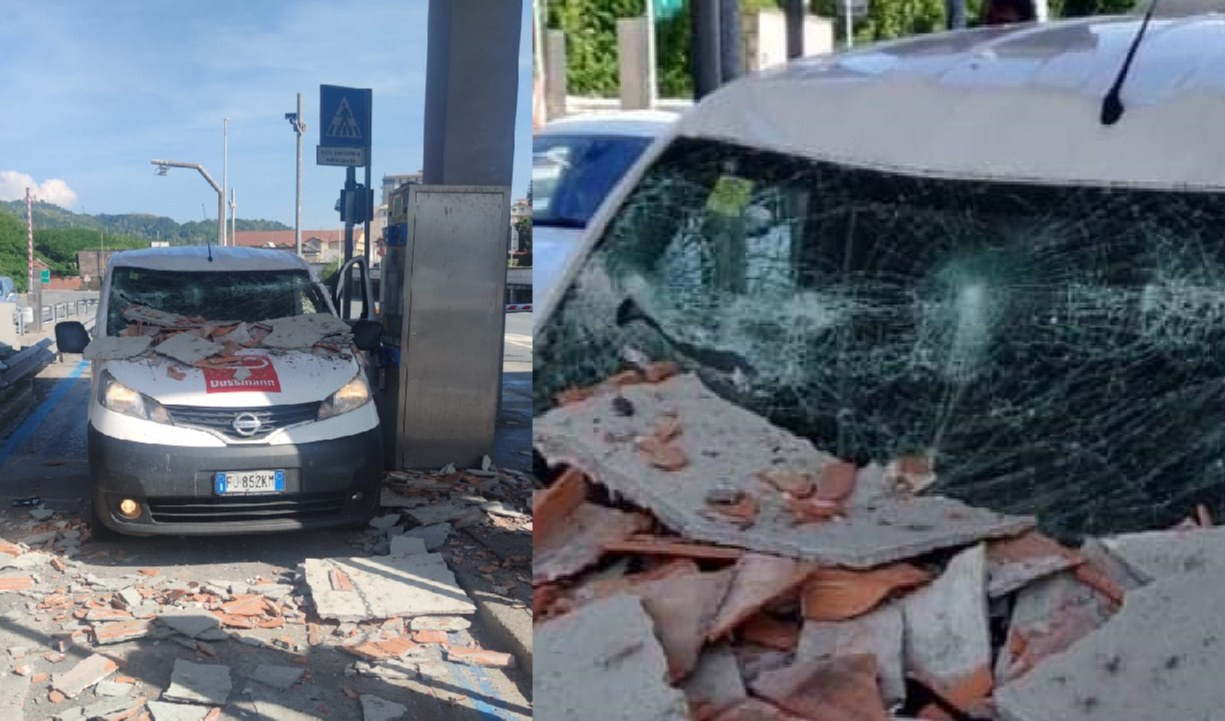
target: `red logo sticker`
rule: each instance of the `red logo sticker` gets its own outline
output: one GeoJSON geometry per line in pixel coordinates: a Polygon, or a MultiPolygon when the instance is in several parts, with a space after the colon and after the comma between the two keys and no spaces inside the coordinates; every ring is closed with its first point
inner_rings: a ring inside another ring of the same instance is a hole
{"type": "Polygon", "coordinates": [[[270,358],[265,355],[243,356],[243,367],[247,372],[245,377],[235,378],[238,368],[204,369],[207,393],[258,391],[277,393],[281,392],[279,379],[270,358]]]}

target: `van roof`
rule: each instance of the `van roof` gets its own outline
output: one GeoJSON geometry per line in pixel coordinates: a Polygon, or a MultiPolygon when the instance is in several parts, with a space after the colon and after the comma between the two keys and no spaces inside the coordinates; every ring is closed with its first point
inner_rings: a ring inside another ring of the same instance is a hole
{"type": "Polygon", "coordinates": [[[1225,15],[1208,14],[1174,19],[1153,19],[1139,48],[1120,96],[1126,110],[1115,126],[1104,126],[1100,120],[1102,100],[1114,82],[1141,21],[1134,15],[957,31],[880,44],[842,54],[799,60],[784,68],[736,81],[707,97],[674,127],[679,135],[711,138],[849,165],[916,175],[1053,184],[1218,190],[1225,188],[1225,135],[1220,130],[1225,114],[1225,15]]]}
{"type": "Polygon", "coordinates": [[[238,247],[211,247],[212,262],[209,261],[209,249],[204,246],[179,246],[166,248],[154,248],[124,251],[113,254],[110,263],[112,267],[133,267],[156,270],[211,271],[291,270],[309,270],[310,266],[302,258],[282,250],[238,247]]]}
{"type": "Polygon", "coordinates": [[[564,117],[550,122],[536,134],[542,136],[568,134],[629,136],[653,138],[659,135],[679,117],[678,113],[655,110],[596,112],[564,117]]]}

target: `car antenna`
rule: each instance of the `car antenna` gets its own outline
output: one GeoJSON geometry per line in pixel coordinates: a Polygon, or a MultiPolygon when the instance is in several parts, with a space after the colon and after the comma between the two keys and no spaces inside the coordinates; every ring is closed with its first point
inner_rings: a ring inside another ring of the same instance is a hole
{"type": "Polygon", "coordinates": [[[1159,0],[1152,0],[1144,16],[1141,24],[1130,46],[1127,54],[1113,85],[1103,100],[1100,118],[1103,125],[1114,125],[1122,116],[1124,109],[1120,96],[1122,88],[1137,50],[1145,34],[1151,18],[1159,0]]]}
{"type": "Polygon", "coordinates": [[[211,251],[211,239],[206,235],[206,243],[208,250],[208,260],[210,263],[213,262],[213,259],[211,251]]]}

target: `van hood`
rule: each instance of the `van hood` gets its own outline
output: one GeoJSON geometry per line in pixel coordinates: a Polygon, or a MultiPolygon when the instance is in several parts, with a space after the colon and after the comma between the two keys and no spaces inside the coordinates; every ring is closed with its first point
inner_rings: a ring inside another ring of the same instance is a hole
{"type": "Polygon", "coordinates": [[[322,401],[357,376],[362,369],[353,355],[294,350],[286,351],[271,351],[263,349],[244,349],[236,354],[244,359],[241,368],[233,365],[211,368],[188,366],[160,356],[123,360],[107,360],[101,366],[120,383],[165,405],[225,408],[238,407],[259,407],[322,401]]]}

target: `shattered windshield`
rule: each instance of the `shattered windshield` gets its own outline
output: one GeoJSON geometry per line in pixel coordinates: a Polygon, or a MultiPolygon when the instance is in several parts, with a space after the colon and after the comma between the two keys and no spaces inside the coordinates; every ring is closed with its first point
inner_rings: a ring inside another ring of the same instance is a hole
{"type": "Polygon", "coordinates": [[[223,273],[156,270],[122,267],[114,270],[108,305],[107,335],[120,335],[128,325],[122,313],[130,306],[142,306],[167,313],[216,320],[254,322],[290,316],[330,312],[322,293],[306,271],[247,271],[223,273]]]}
{"type": "Polygon", "coordinates": [[[1219,195],[1006,184],[908,177],[783,156],[710,141],[680,139],[655,163],[618,213],[539,336],[534,388],[536,414],[552,406],[557,392],[598,382],[618,371],[629,356],[677,361],[723,397],[807,438],[837,456],[866,463],[917,453],[934,456],[939,491],[1003,511],[1037,514],[1050,531],[1076,535],[1174,524],[1199,502],[1221,510],[1225,483],[1225,434],[1219,421],[1225,398],[1225,208],[1219,195]]]}

